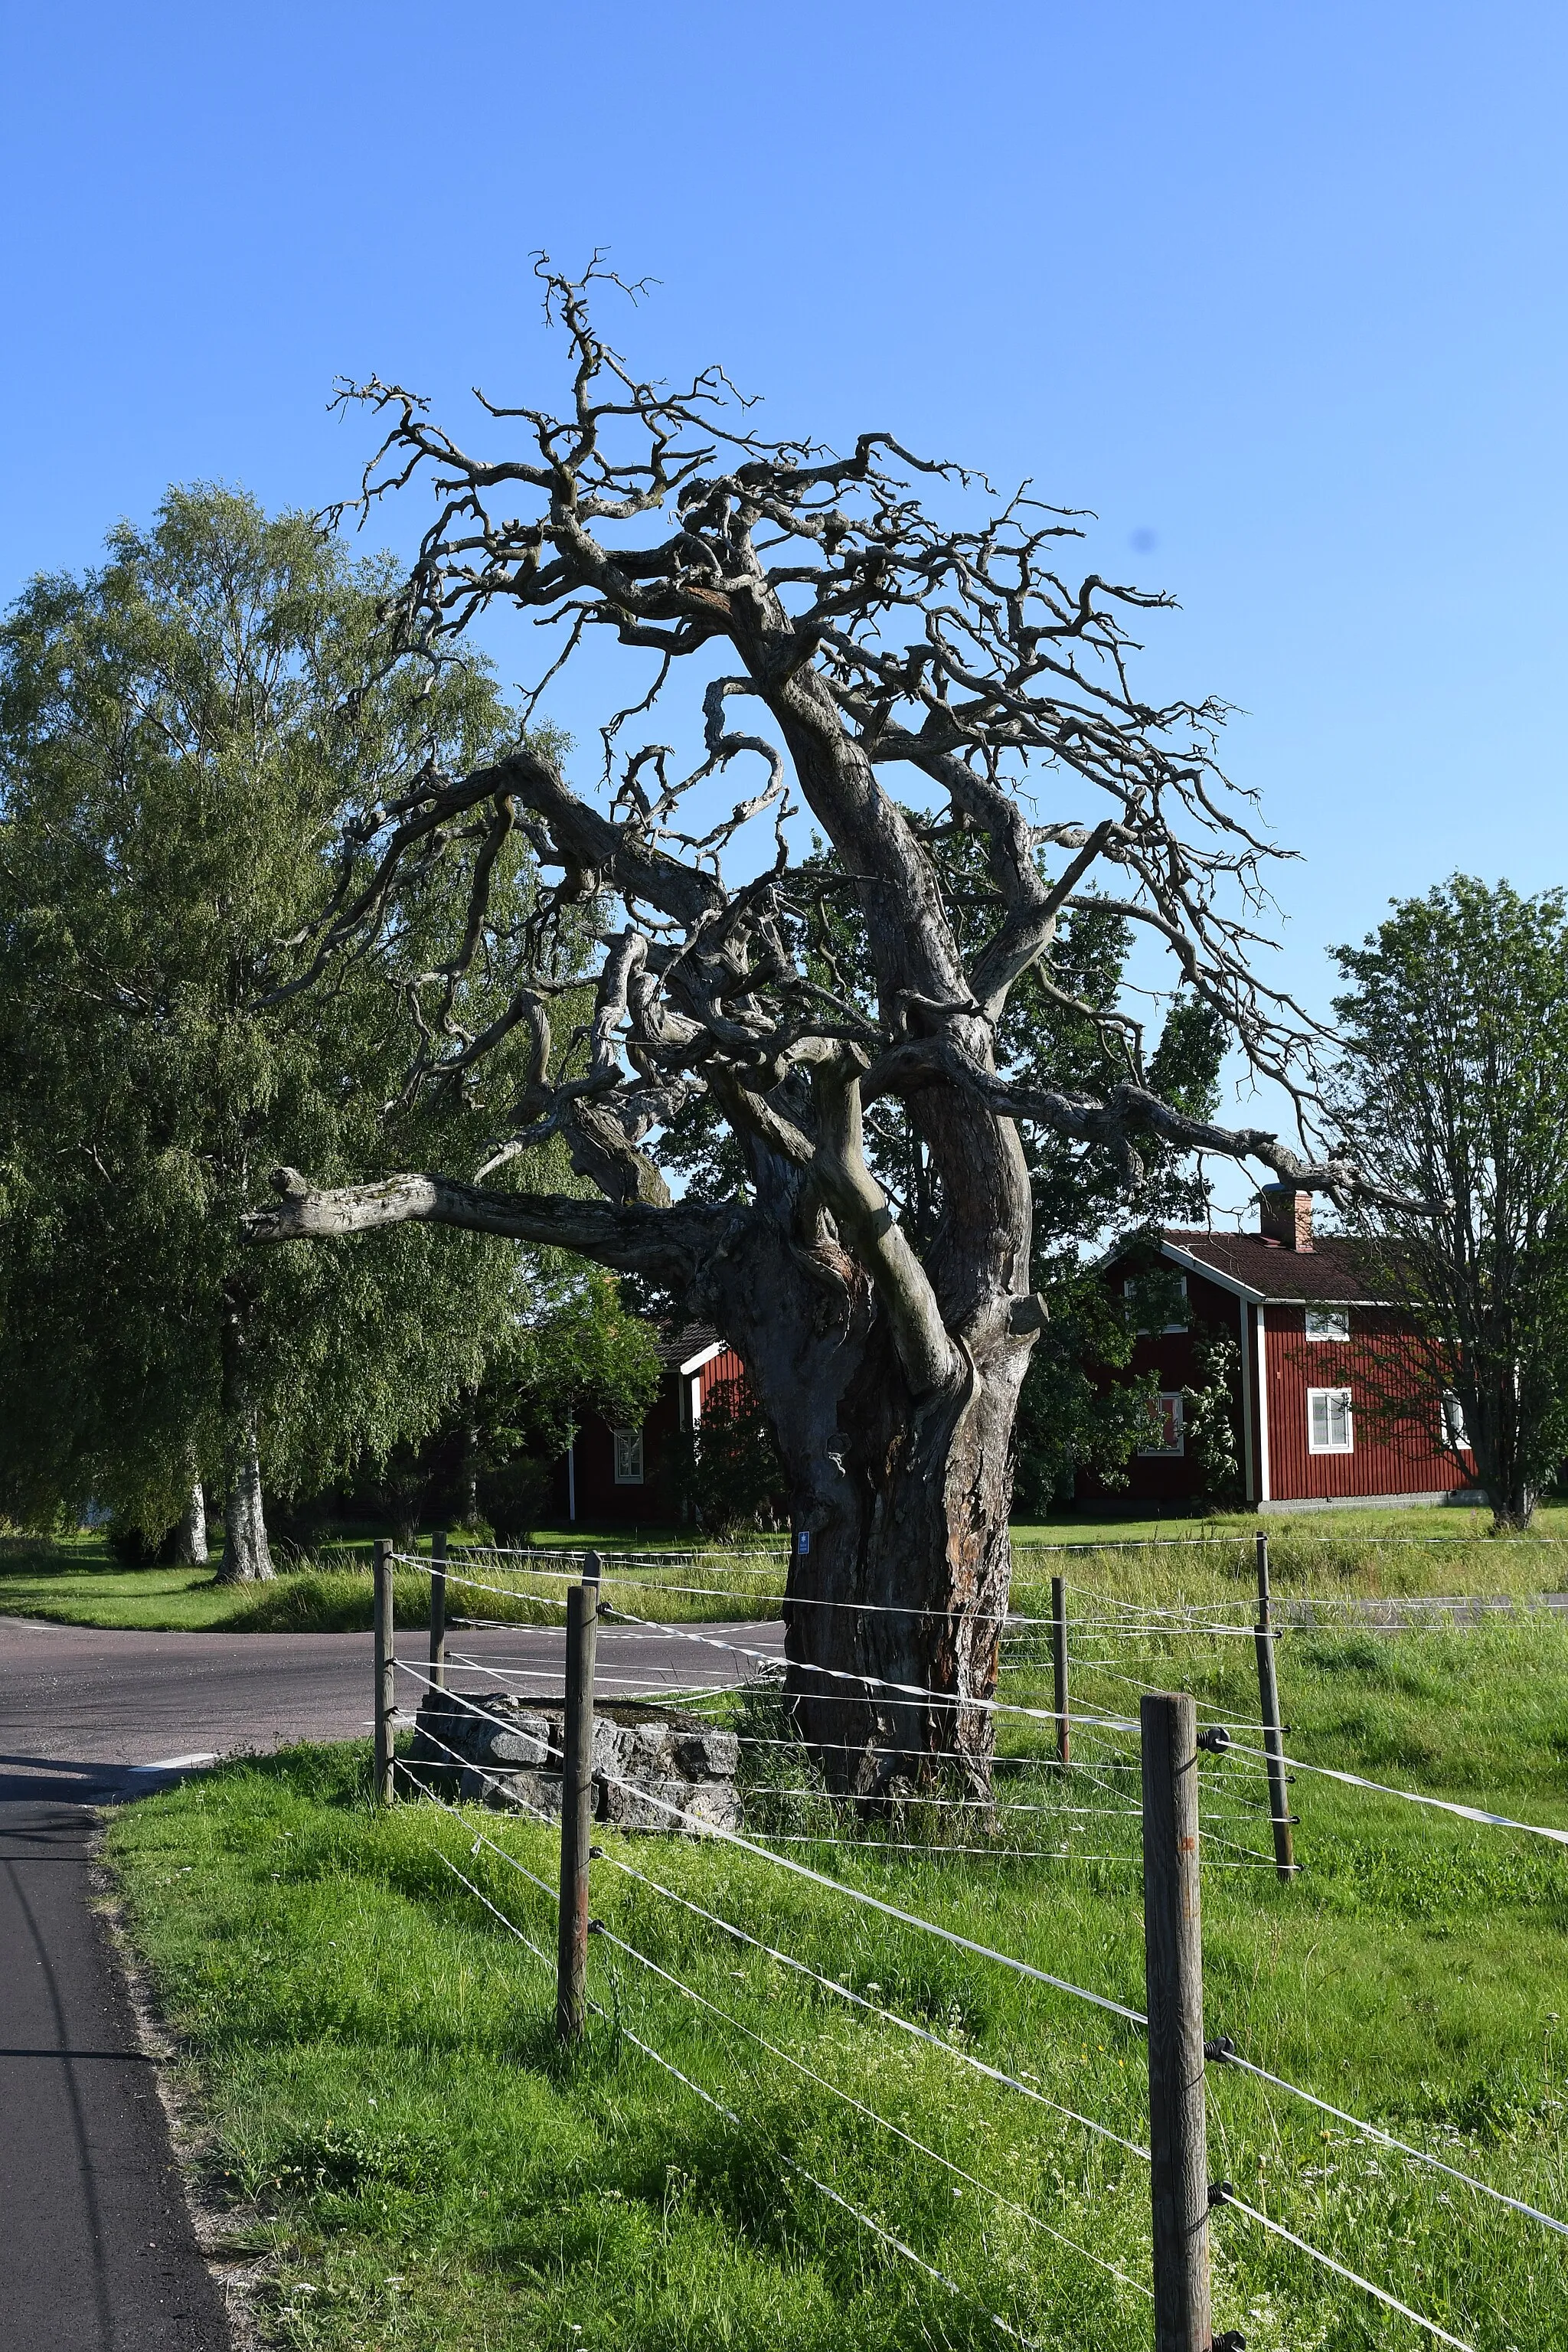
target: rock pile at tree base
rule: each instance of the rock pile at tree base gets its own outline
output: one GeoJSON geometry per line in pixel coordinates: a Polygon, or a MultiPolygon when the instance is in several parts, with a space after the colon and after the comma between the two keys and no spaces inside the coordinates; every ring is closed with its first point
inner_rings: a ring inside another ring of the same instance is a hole
{"type": "MultiPolygon", "coordinates": [[[[595,1818],[627,1831],[700,1835],[703,1825],[738,1829],[742,1811],[734,1782],[740,1749],[736,1737],[678,1709],[615,1703],[595,1713],[595,1818]],[[660,1806],[677,1809],[692,1819],[679,1822],[660,1806]]],[[[503,1692],[431,1691],[420,1705],[412,1748],[404,1767],[414,1780],[441,1794],[504,1809],[517,1805],[555,1820],[563,1806],[563,1710],[503,1692]]]]}

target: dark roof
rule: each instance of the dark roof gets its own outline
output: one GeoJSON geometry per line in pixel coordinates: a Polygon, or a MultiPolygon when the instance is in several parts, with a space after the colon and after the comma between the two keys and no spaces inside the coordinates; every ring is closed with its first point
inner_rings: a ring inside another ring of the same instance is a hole
{"type": "Polygon", "coordinates": [[[1368,1303],[1377,1297],[1376,1279],[1367,1267],[1365,1245],[1352,1237],[1328,1235],[1318,1238],[1311,1251],[1296,1251],[1273,1239],[1255,1234],[1164,1229],[1163,1238],[1166,1245],[1246,1288],[1258,1297],[1274,1300],[1368,1303]]]}
{"type": "Polygon", "coordinates": [[[661,1362],[668,1367],[676,1368],[704,1349],[721,1342],[721,1334],[710,1325],[693,1322],[673,1331],[668,1325],[662,1327],[656,1340],[656,1351],[661,1362]]]}

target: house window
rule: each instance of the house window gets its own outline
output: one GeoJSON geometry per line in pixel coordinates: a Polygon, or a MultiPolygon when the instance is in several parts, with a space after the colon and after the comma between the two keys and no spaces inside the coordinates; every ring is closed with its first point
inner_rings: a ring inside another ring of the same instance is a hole
{"type": "MultiPolygon", "coordinates": [[[[1124,1279],[1124,1297],[1130,1304],[1136,1302],[1145,1285],[1132,1276],[1124,1279]]],[[[1161,1326],[1163,1334],[1184,1333],[1190,1327],[1184,1317],[1161,1326]]],[[[1181,1275],[1175,1278],[1174,1286],[1184,1307],[1187,1299],[1187,1276],[1181,1275]]],[[[1150,1335],[1151,1326],[1140,1326],[1139,1336],[1150,1335]]]]}
{"type": "Polygon", "coordinates": [[[1137,1448],[1140,1457],[1182,1456],[1184,1452],[1183,1399],[1181,1392],[1163,1392],[1150,1401],[1150,1441],[1137,1448]]]}
{"type": "Polygon", "coordinates": [[[1352,1452],[1352,1391],[1348,1389],[1308,1389],[1309,1447],[1311,1454],[1352,1452]]]}
{"type": "Polygon", "coordinates": [[[644,1449],[642,1430],[616,1429],[614,1433],[615,1460],[614,1474],[615,1483],[618,1485],[640,1485],[644,1483],[644,1449]]]}
{"type": "Polygon", "coordinates": [[[1308,1306],[1305,1312],[1305,1332],[1307,1339],[1317,1341],[1345,1341],[1350,1338],[1348,1308],[1308,1306]]]}
{"type": "Polygon", "coordinates": [[[1470,1450],[1461,1401],[1456,1393],[1447,1392],[1442,1399],[1442,1444],[1456,1453],[1470,1450]]]}

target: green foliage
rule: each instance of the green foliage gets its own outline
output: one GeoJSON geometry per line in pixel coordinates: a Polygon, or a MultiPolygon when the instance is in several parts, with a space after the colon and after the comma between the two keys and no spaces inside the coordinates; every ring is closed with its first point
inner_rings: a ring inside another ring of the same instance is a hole
{"type": "Polygon", "coordinates": [[[1016,1431],[1015,1508],[1020,1518],[1043,1517],[1054,1505],[1071,1496],[1077,1475],[1085,1472],[1111,1492],[1126,1486],[1131,1454],[1145,1435],[1157,1383],[1152,1375],[1123,1378],[1133,1349],[1133,1316],[1123,1301],[1113,1297],[1099,1272],[1063,1252],[1047,1269],[1040,1288],[1051,1318],[1036,1344],[1021,1392],[1016,1431]]]}
{"type": "Polygon", "coordinates": [[[1242,1481],[1237,1406],[1240,1392],[1240,1353],[1237,1343],[1224,1329],[1211,1326],[1196,1326],[1190,1342],[1196,1379],[1183,1391],[1184,1453],[1194,1464],[1202,1494],[1212,1502],[1224,1505],[1240,1498],[1242,1481]]]}
{"type": "Polygon", "coordinates": [[[699,1430],[680,1432],[669,1445],[669,1481],[675,1497],[704,1535],[732,1540],[747,1532],[776,1527],[786,1482],[764,1416],[749,1386],[727,1381],[715,1385],[705,1401],[699,1430]]]}
{"type": "Polygon", "coordinates": [[[1364,1165],[1389,1191],[1431,1206],[1430,1213],[1384,1208],[1367,1220],[1370,1279],[1412,1311],[1432,1344],[1424,1370],[1378,1376],[1370,1361],[1363,1385],[1385,1414],[1414,1413],[1428,1432],[1439,1429],[1444,1392],[1458,1395],[1480,1483],[1500,1520],[1522,1524],[1568,1451],[1568,904],[1560,889],[1531,898],[1458,875],[1422,898],[1395,902],[1394,915],[1360,946],[1335,951],[1350,989],[1335,1002],[1348,1048],[1337,1075],[1335,1109],[1364,1165]]]}
{"type": "MultiPolygon", "coordinates": [[[[329,1249],[243,1250],[237,1223],[277,1162],[306,1166],[323,1181],[478,1154],[485,1130],[459,1098],[397,1110],[405,1052],[397,980],[441,960],[465,915],[436,875],[405,913],[379,971],[345,961],[321,990],[281,995],[294,936],[321,905],[343,823],[429,757],[472,764],[506,738],[510,719],[481,664],[455,660],[434,680],[395,656],[379,616],[385,564],[351,564],[336,539],[300,514],[268,518],[238,492],[172,489],[148,532],[121,525],[99,572],[35,580],[0,630],[0,1507],[36,1525],[94,1495],[155,1539],[180,1513],[194,1467],[219,1478],[244,1389],[258,1415],[268,1483],[284,1492],[321,1484],[356,1456],[419,1433],[457,1387],[475,1381],[514,1311],[511,1261],[477,1239],[420,1228],[329,1249]]],[[[502,877],[501,904],[526,901],[532,870],[520,849],[502,877]]]]}

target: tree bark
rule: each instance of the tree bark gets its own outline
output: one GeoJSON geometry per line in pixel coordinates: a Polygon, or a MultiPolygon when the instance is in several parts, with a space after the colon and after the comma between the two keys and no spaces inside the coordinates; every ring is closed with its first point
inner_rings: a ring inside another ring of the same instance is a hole
{"type": "Polygon", "coordinates": [[[223,1585],[271,1580],[274,1576],[264,1515],[256,1416],[252,1407],[236,1433],[231,1450],[228,1488],[226,1505],[224,1559],[216,1580],[223,1585]]]}
{"type": "Polygon", "coordinates": [[[229,1431],[224,1559],[216,1580],[224,1585],[270,1580],[274,1576],[263,1509],[258,1412],[248,1377],[249,1326],[248,1302],[242,1284],[236,1282],[226,1287],[223,1319],[224,1402],[229,1431]]]}
{"type": "Polygon", "coordinates": [[[181,1563],[193,1566],[206,1565],[208,1559],[205,1490],[199,1472],[193,1467],[190,1492],[178,1538],[177,1554],[181,1563]]]}
{"type": "MultiPolygon", "coordinates": [[[[874,1280],[813,1203],[813,1185],[770,1153],[753,1150],[760,1216],[733,1230],[699,1275],[695,1304],[715,1319],[745,1360],[790,1483],[791,1556],[786,1589],[786,1688],[796,1724],[834,1790],[879,1807],[946,1781],[985,1802],[990,1791],[998,1651],[1009,1590],[1012,1442],[1017,1399],[1034,1334],[1016,1329],[1015,1299],[995,1279],[1028,1264],[1027,1184],[1013,1185],[1006,1138],[1000,1153],[1010,1243],[997,1261],[998,1221],[988,1223],[980,1255],[991,1280],[973,1282],[952,1323],[961,1370],[923,1391],[914,1387],[874,1280]]],[[[937,1256],[952,1271],[969,1220],[956,1215],[937,1256]]]]}

